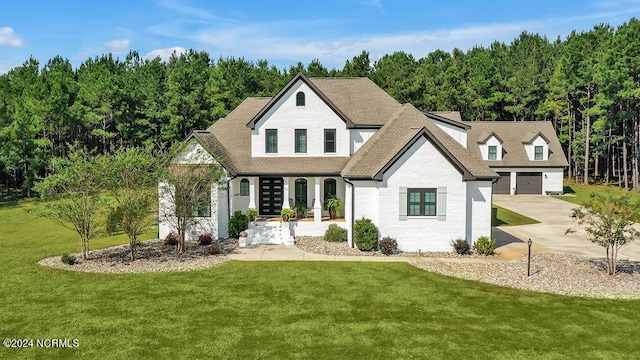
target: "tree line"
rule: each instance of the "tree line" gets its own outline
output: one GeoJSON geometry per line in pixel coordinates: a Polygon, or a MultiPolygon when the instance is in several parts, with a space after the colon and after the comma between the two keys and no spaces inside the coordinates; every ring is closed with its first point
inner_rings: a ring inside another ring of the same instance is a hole
{"type": "Polygon", "coordinates": [[[208,53],[192,50],[171,56],[168,61],[144,59],[134,50],[122,60],[107,54],[87,59],[75,70],[67,59],[57,56],[42,65],[34,57],[0,77],[0,187],[23,189],[26,196],[36,180],[47,175],[52,157],[67,157],[70,148],[85,148],[96,154],[107,153],[117,147],[139,147],[163,150],[182,140],[194,129],[203,129],[227,114],[248,96],[273,96],[292,76],[300,71],[311,77],[368,77],[400,102],[409,102],[424,110],[460,110],[464,119],[474,121],[552,121],[570,163],[567,176],[583,182],[593,179],[639,190],[640,122],[640,22],[634,18],[616,28],[603,23],[586,32],[573,31],[564,39],[549,40],[544,36],[523,32],[509,44],[494,42],[489,47],[477,46],[467,51],[456,49],[450,52],[437,50],[420,59],[401,51],[385,55],[373,63],[365,51],[346,62],[342,69],[328,69],[317,60],[305,65],[300,62],[282,70],[264,60],[253,62],[231,57],[213,60],[208,53]]]}

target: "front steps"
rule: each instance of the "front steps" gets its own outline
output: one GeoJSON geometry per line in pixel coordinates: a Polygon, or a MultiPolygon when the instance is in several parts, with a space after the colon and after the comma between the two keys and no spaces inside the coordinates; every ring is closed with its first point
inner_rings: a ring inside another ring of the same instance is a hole
{"type": "Polygon", "coordinates": [[[241,237],[239,240],[239,246],[243,247],[261,245],[270,245],[275,244],[290,245],[294,245],[294,239],[291,233],[288,222],[268,221],[264,222],[250,222],[249,227],[246,231],[248,235],[247,237],[241,237]]]}

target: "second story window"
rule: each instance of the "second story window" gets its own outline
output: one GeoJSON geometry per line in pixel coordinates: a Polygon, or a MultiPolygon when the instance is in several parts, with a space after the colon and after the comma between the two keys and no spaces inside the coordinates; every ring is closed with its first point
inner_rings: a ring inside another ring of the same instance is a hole
{"type": "Polygon", "coordinates": [[[307,130],[305,129],[296,129],[295,132],[295,152],[298,153],[306,153],[307,151],[307,130]]]}
{"type": "Polygon", "coordinates": [[[534,159],[537,160],[542,160],[544,159],[543,155],[543,151],[544,147],[542,146],[535,146],[534,151],[535,149],[534,155],[534,159]]]}
{"type": "Polygon", "coordinates": [[[324,152],[327,153],[335,153],[336,151],[336,130],[334,129],[325,129],[324,132],[324,152]]]}
{"type": "Polygon", "coordinates": [[[497,146],[488,146],[488,160],[497,160],[497,146]]]}
{"type": "Polygon", "coordinates": [[[301,91],[296,94],[296,106],[305,106],[305,93],[301,91]]]}
{"type": "Polygon", "coordinates": [[[265,152],[268,153],[277,153],[277,129],[266,129],[265,132],[266,139],[265,144],[265,152]]]}

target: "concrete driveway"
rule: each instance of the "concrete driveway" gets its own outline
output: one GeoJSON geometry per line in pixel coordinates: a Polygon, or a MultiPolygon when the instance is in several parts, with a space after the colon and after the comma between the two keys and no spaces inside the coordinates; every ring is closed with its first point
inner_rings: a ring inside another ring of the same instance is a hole
{"type": "MultiPolygon", "coordinates": [[[[533,242],[532,251],[560,253],[565,253],[593,257],[606,257],[605,248],[597,245],[587,240],[587,234],[571,219],[571,212],[577,205],[548,196],[540,195],[493,195],[494,204],[542,222],[538,224],[515,226],[493,227],[493,236],[497,241],[497,252],[504,256],[511,257],[518,257],[527,250],[526,240],[531,238],[533,242]],[[564,234],[569,227],[578,230],[574,233],[564,234]]],[[[640,240],[623,246],[619,252],[618,259],[640,260],[640,240]]]]}

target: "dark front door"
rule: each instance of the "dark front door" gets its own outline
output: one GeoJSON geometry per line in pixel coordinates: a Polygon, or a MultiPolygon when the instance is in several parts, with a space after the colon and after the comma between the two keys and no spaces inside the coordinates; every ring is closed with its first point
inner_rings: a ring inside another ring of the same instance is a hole
{"type": "Polygon", "coordinates": [[[259,180],[260,184],[260,208],[259,210],[261,215],[280,215],[283,199],[283,178],[266,178],[261,177],[259,180]]]}

